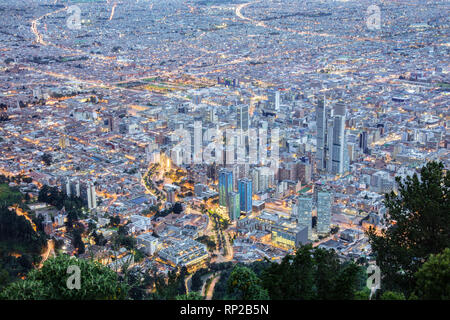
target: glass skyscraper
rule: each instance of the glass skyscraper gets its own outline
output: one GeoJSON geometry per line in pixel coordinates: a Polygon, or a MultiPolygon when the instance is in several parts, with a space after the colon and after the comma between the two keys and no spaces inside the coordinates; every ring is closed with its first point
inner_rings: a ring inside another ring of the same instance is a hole
{"type": "Polygon", "coordinates": [[[316,114],[317,136],[316,135],[317,143],[317,149],[318,169],[320,171],[326,170],[326,165],[327,151],[326,144],[327,146],[326,137],[326,130],[327,116],[325,103],[324,98],[320,97],[316,106],[316,114]]]}
{"type": "Polygon", "coordinates": [[[227,206],[228,202],[228,194],[232,192],[233,190],[233,172],[229,170],[225,169],[221,169],[219,172],[219,205],[225,207],[227,206]]]}
{"type": "Polygon", "coordinates": [[[237,129],[241,129],[245,132],[248,131],[249,127],[249,118],[250,120],[249,113],[249,106],[247,105],[241,105],[237,106],[237,126],[236,124],[237,129]]]}
{"type": "Polygon", "coordinates": [[[228,207],[229,217],[231,221],[239,219],[240,215],[240,194],[237,192],[232,192],[228,194],[228,207]]]}
{"type": "Polygon", "coordinates": [[[337,115],[333,117],[332,142],[331,151],[331,173],[336,174],[341,174],[345,172],[344,163],[345,161],[344,156],[346,151],[348,154],[348,150],[345,150],[346,146],[345,139],[345,116],[337,115]]]}
{"type": "Polygon", "coordinates": [[[349,163],[347,145],[347,139],[345,127],[346,115],[346,106],[342,103],[337,103],[332,110],[325,105],[324,98],[320,97],[316,106],[317,146],[316,157],[318,161],[318,170],[322,173],[342,174],[348,171],[349,163]]]}
{"type": "Polygon", "coordinates": [[[251,213],[252,209],[252,181],[246,178],[238,180],[238,190],[240,197],[240,211],[244,213],[251,213]]]}

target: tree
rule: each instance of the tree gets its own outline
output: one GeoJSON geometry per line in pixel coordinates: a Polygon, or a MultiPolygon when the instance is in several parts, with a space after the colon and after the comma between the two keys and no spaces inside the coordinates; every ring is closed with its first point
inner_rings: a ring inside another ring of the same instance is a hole
{"type": "Polygon", "coordinates": [[[182,204],[180,202],[176,202],[173,207],[172,209],[173,213],[178,214],[180,214],[183,210],[182,204]]]}
{"type": "Polygon", "coordinates": [[[131,250],[135,249],[136,245],[136,239],[133,237],[117,233],[113,236],[112,241],[113,244],[117,251],[119,247],[123,246],[129,250],[131,250]]]}
{"type": "Polygon", "coordinates": [[[264,288],[267,288],[271,299],[276,300],[311,300],[314,296],[313,290],[314,284],[314,264],[311,246],[304,246],[297,249],[296,255],[286,255],[282,260],[280,264],[272,263],[268,269],[263,272],[262,276],[264,288]]]}
{"type": "Polygon", "coordinates": [[[416,282],[416,273],[431,254],[438,254],[450,245],[450,171],[444,172],[443,163],[430,162],[420,169],[420,177],[416,174],[409,176],[403,181],[397,176],[396,180],[399,186],[399,195],[392,192],[385,195],[385,204],[388,212],[384,217],[387,227],[382,230],[379,236],[372,227],[368,232],[369,240],[376,258],[377,264],[380,268],[383,275],[383,289],[401,292],[408,296],[414,289],[416,282]]]}
{"type": "Polygon", "coordinates": [[[233,270],[228,280],[228,293],[236,293],[239,299],[246,300],[268,300],[269,296],[267,290],[263,289],[261,281],[252,270],[247,267],[236,265],[233,270]]]}
{"type": "Polygon", "coordinates": [[[84,253],[85,251],[85,245],[83,241],[81,236],[83,232],[83,230],[78,229],[74,229],[72,233],[72,237],[73,237],[72,241],[72,245],[77,249],[77,254],[79,255],[84,253]]]}
{"type": "Polygon", "coordinates": [[[9,275],[8,271],[2,268],[0,268],[0,290],[6,285],[9,283],[9,275]]]}
{"type": "Polygon", "coordinates": [[[353,263],[349,263],[349,264],[341,266],[341,269],[338,275],[335,283],[332,288],[334,295],[331,299],[347,300],[351,300],[355,298],[355,294],[358,288],[358,275],[360,268],[353,263]]]}
{"type": "Polygon", "coordinates": [[[118,277],[115,272],[99,263],[80,259],[72,258],[67,255],[61,255],[46,261],[41,269],[36,269],[30,272],[26,280],[20,280],[11,284],[0,293],[0,299],[21,300],[39,300],[43,299],[58,300],[81,300],[126,299],[128,292],[128,286],[118,281],[118,277]],[[71,275],[67,273],[68,268],[73,265],[80,268],[81,286],[80,290],[68,288],[67,281],[71,275]]]}
{"type": "Polygon", "coordinates": [[[337,300],[354,299],[357,293],[364,284],[361,280],[361,276],[363,272],[362,268],[353,263],[340,263],[337,255],[335,251],[317,248],[313,248],[310,244],[297,248],[296,255],[286,255],[283,259],[280,264],[273,263],[261,273],[261,277],[263,281],[263,287],[268,290],[271,299],[276,300],[337,300]]]}
{"type": "Polygon", "coordinates": [[[390,291],[386,291],[380,296],[380,300],[406,300],[404,295],[405,294],[396,292],[390,291]]]}
{"type": "Polygon", "coordinates": [[[330,232],[331,234],[335,234],[339,232],[339,227],[337,226],[332,228],[331,228],[330,232]]]}
{"type": "Polygon", "coordinates": [[[193,291],[197,291],[201,289],[203,282],[201,278],[203,274],[200,271],[204,269],[201,269],[194,274],[191,279],[191,290],[193,291]]]}
{"type": "Polygon", "coordinates": [[[113,227],[117,227],[120,223],[120,218],[117,214],[117,216],[114,216],[110,218],[110,225],[113,227]]]}
{"type": "Polygon", "coordinates": [[[167,279],[159,275],[155,277],[155,282],[156,292],[152,294],[152,298],[156,300],[174,300],[177,296],[181,294],[182,295],[186,293],[180,291],[181,286],[184,286],[184,275],[178,274],[176,270],[172,271],[169,271],[167,279]]]}
{"type": "Polygon", "coordinates": [[[89,219],[88,226],[88,232],[90,233],[94,231],[95,229],[96,231],[96,223],[94,221],[90,220],[89,219]]]}
{"type": "Polygon", "coordinates": [[[176,296],[175,300],[204,300],[204,298],[200,293],[196,292],[189,292],[188,294],[180,295],[176,296]]]}
{"type": "Polygon", "coordinates": [[[340,267],[339,261],[337,257],[333,251],[325,250],[316,250],[314,253],[314,261],[316,265],[315,275],[314,277],[316,284],[316,294],[319,299],[323,299],[325,300],[333,298],[335,294],[334,290],[332,290],[336,282],[340,267]]]}
{"type": "Polygon", "coordinates": [[[99,234],[95,231],[94,230],[93,237],[96,245],[101,246],[102,246],[106,245],[107,241],[103,235],[104,234],[99,234]]]}
{"type": "Polygon", "coordinates": [[[415,292],[418,297],[425,300],[450,300],[450,248],[446,248],[441,254],[431,255],[428,261],[423,264],[423,265],[416,274],[417,283],[415,292]]]}
{"type": "Polygon", "coordinates": [[[125,236],[128,234],[128,228],[125,226],[119,226],[117,233],[120,235],[125,236]]]}
{"type": "Polygon", "coordinates": [[[51,154],[45,153],[44,153],[41,158],[41,159],[45,164],[46,166],[50,166],[52,162],[52,158],[51,154]]]}
{"type": "Polygon", "coordinates": [[[356,292],[354,296],[354,300],[369,300],[371,292],[369,288],[365,287],[361,290],[356,292]]]}

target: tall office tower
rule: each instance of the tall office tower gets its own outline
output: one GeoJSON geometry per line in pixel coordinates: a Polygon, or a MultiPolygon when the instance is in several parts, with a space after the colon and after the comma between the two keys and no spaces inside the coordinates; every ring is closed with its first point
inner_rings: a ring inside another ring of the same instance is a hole
{"type": "Polygon", "coordinates": [[[237,119],[236,128],[238,129],[242,129],[243,132],[247,132],[249,128],[249,105],[245,104],[243,105],[238,105],[237,108],[237,119]]]}
{"type": "Polygon", "coordinates": [[[269,187],[269,186],[273,184],[273,171],[272,171],[267,167],[257,167],[253,169],[252,174],[252,188],[254,193],[256,193],[262,191],[266,191],[269,187]]]}
{"type": "Polygon", "coordinates": [[[261,171],[255,169],[254,169],[251,171],[252,185],[252,193],[255,194],[259,192],[259,172],[261,171]]]}
{"type": "Polygon", "coordinates": [[[241,167],[239,165],[235,164],[229,169],[233,171],[233,184],[232,182],[233,190],[234,190],[238,188],[238,181],[240,178],[241,172],[241,167]]]}
{"type": "Polygon", "coordinates": [[[308,227],[308,239],[310,239],[312,235],[312,217],[313,201],[313,197],[304,195],[305,196],[299,196],[297,200],[297,212],[298,222],[299,226],[306,227],[304,226],[308,227]]]}
{"type": "Polygon", "coordinates": [[[251,213],[252,209],[252,181],[246,178],[242,179],[240,179],[238,183],[238,190],[240,198],[240,211],[243,213],[247,214],[251,213]]]}
{"type": "MultiPolygon", "coordinates": [[[[201,146],[202,148],[202,121],[201,117],[194,117],[194,123],[187,126],[186,129],[189,133],[190,141],[187,141],[188,145],[186,146],[184,158],[185,163],[201,163],[202,159],[201,146]]],[[[184,140],[183,143],[187,143],[184,140]]]]}
{"type": "Polygon", "coordinates": [[[233,172],[229,170],[225,169],[221,169],[219,172],[219,205],[225,207],[227,206],[228,200],[228,194],[232,192],[233,190],[233,172]]]}
{"type": "Polygon", "coordinates": [[[364,131],[360,133],[359,138],[359,146],[360,150],[365,154],[368,154],[368,136],[366,131],[364,131]]]}
{"type": "Polygon", "coordinates": [[[317,142],[317,148],[316,146],[317,154],[317,161],[318,159],[317,169],[321,172],[326,170],[327,166],[327,139],[326,141],[327,135],[326,136],[327,128],[327,113],[325,104],[324,97],[320,97],[316,106],[316,116],[317,134],[316,138],[317,142]]]}
{"type": "Polygon", "coordinates": [[[216,112],[214,108],[215,107],[210,107],[207,112],[206,121],[208,122],[215,123],[217,122],[216,118],[217,120],[216,112]]]}
{"type": "Polygon", "coordinates": [[[250,125],[249,105],[241,105],[243,104],[237,106],[237,124],[236,126],[237,130],[236,145],[235,143],[236,157],[237,163],[241,164],[246,161],[246,155],[249,151],[249,142],[248,133],[250,125]]]}
{"type": "Polygon", "coordinates": [[[317,167],[320,172],[326,172],[334,174],[342,174],[348,170],[349,164],[345,129],[346,109],[344,103],[337,103],[333,109],[333,115],[326,107],[323,98],[320,98],[316,107],[317,139],[317,155],[318,165],[317,167]]]}
{"type": "Polygon", "coordinates": [[[233,221],[239,219],[240,215],[240,194],[237,192],[230,192],[228,195],[228,203],[229,219],[233,221]]]}
{"type": "Polygon", "coordinates": [[[91,210],[97,208],[97,203],[95,187],[92,183],[93,182],[90,182],[82,184],[81,191],[81,197],[84,202],[87,206],[89,210],[91,210]]]}
{"type": "Polygon", "coordinates": [[[278,89],[275,93],[275,110],[278,111],[280,110],[280,92],[278,89]]]}
{"type": "Polygon", "coordinates": [[[348,137],[349,135],[347,130],[345,130],[344,135],[344,140],[343,157],[344,155],[343,162],[343,172],[349,172],[350,168],[350,161],[351,153],[349,148],[348,137]]]}
{"type": "Polygon", "coordinates": [[[332,196],[331,192],[327,191],[318,191],[317,194],[317,232],[320,234],[325,234],[330,231],[331,215],[332,196]]]}
{"type": "Polygon", "coordinates": [[[203,135],[202,124],[201,118],[195,118],[192,137],[192,158],[193,162],[197,164],[202,162],[202,143],[203,145],[202,139],[203,135]]]}
{"type": "Polygon", "coordinates": [[[279,111],[280,109],[280,91],[277,89],[270,89],[268,93],[268,102],[271,108],[272,107],[275,111],[279,111]]]}
{"type": "Polygon", "coordinates": [[[345,117],[340,115],[335,115],[333,118],[333,127],[331,143],[331,173],[336,174],[341,174],[345,172],[345,168],[344,164],[345,160],[344,158],[345,152],[349,153],[346,149],[345,137],[345,117]]]}
{"type": "Polygon", "coordinates": [[[192,102],[196,105],[197,105],[201,104],[202,98],[202,96],[198,94],[194,95],[192,98],[192,102]]]}
{"type": "Polygon", "coordinates": [[[344,103],[338,102],[333,109],[333,119],[334,123],[333,132],[333,140],[331,148],[333,149],[332,154],[332,167],[331,173],[336,174],[342,174],[348,171],[349,167],[349,157],[347,143],[347,133],[345,128],[346,124],[346,107],[344,103]]]}

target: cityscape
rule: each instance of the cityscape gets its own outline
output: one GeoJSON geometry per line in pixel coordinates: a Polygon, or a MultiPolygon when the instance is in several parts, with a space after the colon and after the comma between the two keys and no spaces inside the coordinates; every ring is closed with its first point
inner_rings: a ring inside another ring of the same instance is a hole
{"type": "MultiPolygon", "coordinates": [[[[449,2],[445,0],[39,0],[14,1],[0,0],[0,244],[0,300],[437,300],[450,300],[450,156],[449,2]]],[[[245,310],[254,314],[266,312],[263,305],[245,310]]],[[[199,314],[203,309],[193,309],[180,314],[199,314]]]]}

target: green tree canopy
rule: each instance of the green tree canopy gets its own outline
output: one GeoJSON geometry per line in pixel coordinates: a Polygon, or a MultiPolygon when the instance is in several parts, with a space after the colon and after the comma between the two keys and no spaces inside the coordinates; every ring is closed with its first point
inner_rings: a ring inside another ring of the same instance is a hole
{"type": "Polygon", "coordinates": [[[361,284],[360,277],[363,272],[362,268],[352,263],[340,263],[336,253],[334,251],[317,248],[313,248],[309,245],[298,248],[295,255],[286,255],[283,259],[280,264],[272,263],[262,274],[263,286],[268,290],[271,299],[278,300],[303,300],[322,299],[326,300],[333,299],[337,300],[354,299],[357,291],[361,289],[361,284]]]}
{"type": "Polygon", "coordinates": [[[383,229],[380,236],[372,229],[368,230],[369,240],[376,258],[377,264],[380,268],[382,273],[382,289],[404,292],[407,296],[414,290],[416,281],[415,274],[431,254],[437,254],[450,246],[450,204],[449,200],[450,182],[450,171],[445,172],[442,163],[430,162],[420,170],[420,176],[416,174],[409,176],[402,182],[400,178],[396,178],[399,188],[399,194],[392,192],[384,197],[387,210],[385,217],[387,227],[383,229]]]}
{"type": "Polygon", "coordinates": [[[200,293],[196,292],[189,292],[188,294],[180,295],[176,296],[175,300],[204,300],[204,298],[200,293]]]}
{"type": "Polygon", "coordinates": [[[386,291],[380,296],[380,300],[406,300],[404,295],[405,294],[396,292],[390,291],[386,291]]]}
{"type": "Polygon", "coordinates": [[[416,294],[419,298],[427,300],[431,299],[434,300],[450,300],[450,248],[446,248],[441,254],[431,255],[428,261],[423,264],[423,265],[415,275],[417,280],[416,290],[416,294]]]}
{"type": "Polygon", "coordinates": [[[117,274],[115,272],[99,263],[70,257],[67,255],[61,255],[55,258],[52,258],[46,261],[41,269],[36,269],[30,272],[26,280],[20,280],[13,283],[6,287],[0,294],[0,299],[17,300],[40,300],[44,299],[57,300],[83,300],[126,299],[128,292],[128,286],[119,281],[117,274]],[[69,267],[73,265],[80,267],[81,289],[68,289],[67,282],[71,274],[67,272],[69,267]]]}
{"type": "Polygon", "coordinates": [[[244,300],[268,300],[269,298],[267,290],[263,289],[261,281],[252,270],[247,267],[236,265],[233,270],[228,280],[228,292],[237,294],[238,298],[244,300]]]}

